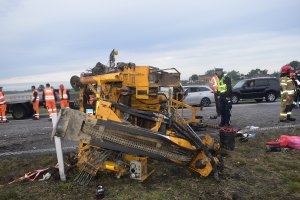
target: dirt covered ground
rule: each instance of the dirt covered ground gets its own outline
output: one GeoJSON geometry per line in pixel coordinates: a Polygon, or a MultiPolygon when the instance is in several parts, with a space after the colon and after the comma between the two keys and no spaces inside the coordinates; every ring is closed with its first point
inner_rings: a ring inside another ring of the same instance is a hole
{"type": "MultiPolygon", "coordinates": [[[[51,166],[56,165],[56,158],[54,154],[38,156],[5,156],[0,158],[0,199],[95,199],[95,191],[97,185],[102,185],[105,190],[105,199],[300,199],[300,151],[292,150],[280,152],[273,152],[267,153],[265,150],[265,141],[274,140],[283,134],[294,135],[300,135],[300,130],[284,130],[273,132],[267,132],[256,134],[256,138],[252,139],[245,143],[240,143],[237,139],[235,151],[223,151],[223,156],[225,167],[223,175],[217,180],[213,177],[208,177],[204,178],[185,168],[169,163],[154,161],[149,165],[149,169],[155,169],[155,171],[145,182],[141,183],[130,179],[128,174],[118,179],[112,174],[102,174],[95,178],[89,186],[79,186],[72,181],[78,172],[74,169],[70,170],[67,175],[67,182],[61,182],[53,178],[47,181],[30,183],[18,183],[7,186],[5,184],[21,176],[26,172],[51,166]]],[[[269,104],[265,103],[261,104],[243,104],[234,106],[233,113],[232,124],[236,127],[244,127],[248,125],[254,125],[262,127],[279,125],[278,120],[279,102],[269,104]]],[[[210,107],[202,113],[207,117],[214,113],[214,108],[210,107]]],[[[0,129],[0,141],[3,141],[4,130],[10,130],[10,128],[0,129]]],[[[2,148],[2,152],[13,151],[19,150],[11,146],[7,149],[2,148]]],[[[300,121],[300,109],[294,110],[294,114],[300,121]]],[[[34,134],[27,136],[34,141],[34,134]]],[[[49,124],[45,121],[44,126],[49,128],[49,124]]],[[[26,130],[19,130],[22,134],[26,130]]],[[[211,119],[211,123],[216,122],[211,119]]],[[[44,142],[47,147],[48,143],[44,142]]],[[[39,130],[43,130],[42,126],[39,130]]]]}

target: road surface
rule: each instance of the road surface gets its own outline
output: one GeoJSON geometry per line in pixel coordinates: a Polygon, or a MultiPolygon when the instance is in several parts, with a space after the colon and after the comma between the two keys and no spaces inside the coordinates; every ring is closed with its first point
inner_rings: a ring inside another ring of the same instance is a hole
{"type": "MultiPolygon", "coordinates": [[[[10,123],[6,124],[0,124],[0,156],[16,155],[20,155],[34,152],[39,153],[50,152],[54,152],[54,144],[50,137],[52,130],[52,123],[48,121],[47,116],[43,116],[39,121],[29,119],[23,120],[16,120],[10,119],[10,123]]],[[[279,122],[279,114],[280,102],[275,102],[273,103],[261,103],[239,104],[233,106],[232,113],[232,126],[238,128],[243,128],[250,125],[262,127],[276,126],[285,124],[279,122]]],[[[210,115],[215,115],[215,109],[213,104],[211,107],[206,108],[198,114],[202,115],[209,123],[219,124],[219,119],[213,120],[208,119],[210,115]]],[[[63,141],[63,145],[68,151],[76,148],[77,144],[69,141],[63,141]]],[[[288,124],[297,124],[300,120],[300,109],[295,109],[292,115],[299,120],[288,124]]]]}

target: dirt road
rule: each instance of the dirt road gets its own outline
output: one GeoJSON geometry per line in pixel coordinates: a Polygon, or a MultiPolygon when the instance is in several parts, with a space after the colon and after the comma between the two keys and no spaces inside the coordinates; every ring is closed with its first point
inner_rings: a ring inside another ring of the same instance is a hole
{"type": "MultiPolygon", "coordinates": [[[[17,121],[10,119],[10,124],[0,124],[0,155],[6,155],[10,152],[33,152],[31,151],[42,152],[47,151],[54,147],[53,143],[50,139],[52,128],[52,123],[47,120],[47,116],[43,116],[38,122],[30,119],[17,121]]],[[[284,125],[284,124],[278,122],[280,102],[273,103],[261,103],[239,104],[233,106],[232,113],[232,127],[242,128],[250,125],[262,127],[284,125]]],[[[217,124],[219,120],[209,120],[208,117],[215,114],[215,109],[213,104],[211,107],[206,108],[198,114],[205,116],[204,117],[208,122],[217,124]]],[[[293,115],[299,120],[288,124],[300,123],[300,109],[294,109],[293,115]]],[[[77,146],[75,143],[64,141],[62,145],[68,149],[74,148],[77,146]]]]}

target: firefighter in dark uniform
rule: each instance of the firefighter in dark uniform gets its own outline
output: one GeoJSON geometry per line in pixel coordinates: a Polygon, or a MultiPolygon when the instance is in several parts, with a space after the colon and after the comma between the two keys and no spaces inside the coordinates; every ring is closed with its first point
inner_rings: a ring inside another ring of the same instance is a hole
{"type": "Polygon", "coordinates": [[[221,127],[225,127],[230,126],[231,108],[232,110],[231,95],[232,92],[231,79],[227,76],[228,75],[223,73],[223,69],[221,68],[215,68],[215,72],[218,77],[217,86],[217,97],[218,97],[220,113],[221,117],[221,123],[218,125],[221,127]]]}
{"type": "Polygon", "coordinates": [[[293,106],[294,96],[296,93],[296,88],[294,83],[290,76],[292,69],[290,65],[286,65],[281,68],[280,82],[281,92],[281,101],[280,118],[280,122],[284,122],[295,121],[296,119],[291,117],[293,106]]]}
{"type": "Polygon", "coordinates": [[[293,80],[295,85],[297,94],[295,95],[294,99],[295,107],[293,108],[299,108],[300,94],[300,70],[299,70],[295,72],[295,76],[293,80]]]}

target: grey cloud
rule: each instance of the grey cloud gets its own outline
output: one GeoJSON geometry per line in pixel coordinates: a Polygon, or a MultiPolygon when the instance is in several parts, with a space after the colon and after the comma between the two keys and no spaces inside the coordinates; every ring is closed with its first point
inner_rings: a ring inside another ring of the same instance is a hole
{"type": "Polygon", "coordinates": [[[101,1],[95,0],[81,1],[54,0],[50,1],[28,0],[26,1],[0,1],[0,68],[5,69],[0,75],[1,79],[45,73],[49,70],[57,72],[82,69],[94,65],[98,60],[106,62],[108,52],[113,48],[120,48],[121,59],[153,65],[180,65],[184,71],[184,77],[188,76],[191,71],[199,70],[199,66],[227,65],[229,67],[234,64],[240,71],[247,70],[250,66],[279,65],[289,59],[297,59],[299,49],[297,40],[293,45],[292,39],[299,40],[300,29],[298,25],[300,16],[298,10],[300,2],[295,0],[283,1],[279,0],[265,1],[254,0],[240,1],[236,0],[220,1],[193,1],[167,0],[163,1],[153,0],[142,1],[128,0],[101,1]],[[281,49],[278,43],[282,43],[281,49]],[[264,39],[260,34],[265,35],[264,39]]]}

